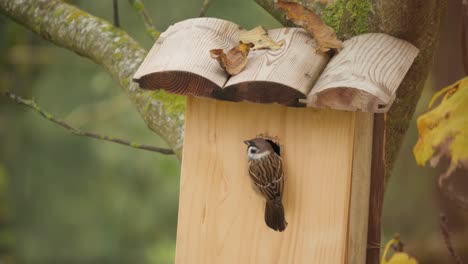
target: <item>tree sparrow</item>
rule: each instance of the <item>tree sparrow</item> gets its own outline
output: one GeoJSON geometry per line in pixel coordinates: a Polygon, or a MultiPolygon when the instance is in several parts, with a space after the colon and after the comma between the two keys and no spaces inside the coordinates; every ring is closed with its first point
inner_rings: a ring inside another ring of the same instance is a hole
{"type": "Polygon", "coordinates": [[[284,174],[282,164],[282,160],[278,153],[274,149],[273,145],[268,140],[261,138],[254,138],[254,139],[243,141],[248,147],[247,151],[249,167],[248,169],[250,177],[253,183],[254,188],[266,199],[265,218],[266,225],[276,231],[282,231],[286,228],[287,224],[284,213],[284,209],[282,203],[282,195],[284,183],[284,174]]]}

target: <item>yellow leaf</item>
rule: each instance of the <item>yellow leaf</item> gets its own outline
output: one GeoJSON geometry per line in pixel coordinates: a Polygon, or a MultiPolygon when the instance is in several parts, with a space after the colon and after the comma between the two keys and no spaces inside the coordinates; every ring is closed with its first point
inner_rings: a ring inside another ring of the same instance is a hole
{"type": "Polygon", "coordinates": [[[254,46],[250,50],[267,49],[276,50],[280,49],[283,44],[283,42],[276,42],[271,39],[268,35],[264,28],[261,26],[260,26],[248,31],[244,31],[240,33],[239,40],[243,43],[252,43],[254,46]]]}
{"type": "Polygon", "coordinates": [[[399,239],[399,235],[397,237],[389,241],[386,245],[383,255],[382,254],[381,264],[418,264],[417,260],[402,252],[398,252],[394,254],[393,255],[389,260],[390,261],[386,261],[389,250],[393,247],[399,248],[403,247],[399,239]]]}
{"type": "Polygon", "coordinates": [[[388,264],[418,264],[418,263],[415,259],[410,257],[405,253],[395,253],[387,263],[388,264]]]}
{"type": "Polygon", "coordinates": [[[435,167],[443,157],[451,161],[446,171],[440,176],[439,181],[440,184],[454,172],[457,167],[463,167],[468,168],[468,77],[465,78],[443,89],[434,95],[429,107],[433,106],[435,101],[441,97],[441,103],[428,112],[420,116],[417,121],[419,138],[413,150],[414,155],[416,160],[419,165],[424,165],[429,162],[431,166],[435,167]]]}

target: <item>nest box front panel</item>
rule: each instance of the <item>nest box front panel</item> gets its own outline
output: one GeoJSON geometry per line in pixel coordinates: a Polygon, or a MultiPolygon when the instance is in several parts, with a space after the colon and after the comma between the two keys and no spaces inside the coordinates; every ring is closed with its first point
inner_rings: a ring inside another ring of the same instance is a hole
{"type": "Polygon", "coordinates": [[[282,106],[227,102],[188,97],[187,102],[185,137],[183,155],[177,237],[176,263],[326,263],[345,263],[348,231],[353,149],[356,113],[327,110],[289,108],[282,106]],[[264,220],[265,200],[253,190],[247,171],[247,151],[243,141],[261,133],[265,133],[279,138],[286,177],[283,201],[288,226],[284,232],[275,232],[266,226],[264,220]]]}

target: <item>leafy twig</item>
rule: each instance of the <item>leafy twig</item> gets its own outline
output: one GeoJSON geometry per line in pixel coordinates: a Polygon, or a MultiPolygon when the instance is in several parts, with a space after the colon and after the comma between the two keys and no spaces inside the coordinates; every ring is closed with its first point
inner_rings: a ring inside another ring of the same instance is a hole
{"type": "Polygon", "coordinates": [[[51,114],[44,110],[39,107],[34,100],[28,100],[23,98],[8,91],[5,92],[6,97],[14,102],[28,107],[35,110],[37,112],[42,116],[48,120],[68,130],[73,134],[80,136],[88,137],[100,140],[103,140],[116,143],[123,145],[129,146],[133,148],[146,150],[156,152],[163,154],[168,155],[174,154],[173,150],[149,145],[136,143],[121,139],[111,137],[90,132],[82,131],[66,123],[66,122],[55,117],[51,114]]]}
{"type": "Polygon", "coordinates": [[[204,2],[203,2],[201,10],[200,9],[199,17],[203,17],[205,16],[208,9],[211,3],[211,0],[204,0],[204,2]]]}
{"type": "Polygon", "coordinates": [[[145,25],[146,29],[146,33],[155,41],[159,38],[160,33],[155,27],[151,18],[146,10],[144,5],[142,1],[140,0],[129,0],[129,2],[137,12],[142,19],[145,25]]]}
{"type": "Polygon", "coordinates": [[[113,0],[113,18],[114,26],[116,27],[120,27],[119,11],[118,6],[118,0],[113,0]]]}
{"type": "Polygon", "coordinates": [[[446,247],[451,255],[455,261],[456,264],[463,264],[463,262],[461,258],[455,251],[451,240],[450,233],[448,227],[448,223],[447,218],[444,214],[440,214],[440,227],[442,235],[443,236],[446,247]]]}

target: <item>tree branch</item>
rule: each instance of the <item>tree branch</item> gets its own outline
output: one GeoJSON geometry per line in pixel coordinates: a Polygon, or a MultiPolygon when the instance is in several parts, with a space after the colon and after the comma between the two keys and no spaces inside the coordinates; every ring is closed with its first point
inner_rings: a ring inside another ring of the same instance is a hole
{"type": "Polygon", "coordinates": [[[203,17],[205,16],[208,9],[211,3],[211,0],[204,0],[204,1],[201,8],[199,15],[199,17],[203,17]]]}
{"type": "Polygon", "coordinates": [[[136,84],[132,83],[132,77],[146,55],[146,51],[125,32],[102,19],[91,15],[73,6],[58,0],[2,0],[0,4],[0,12],[15,20],[34,32],[57,45],[65,48],[91,60],[100,65],[112,75],[120,84],[127,95],[133,102],[148,126],[163,138],[180,158],[183,141],[183,129],[185,102],[183,98],[159,92],[140,90],[136,84]]]}
{"type": "Polygon", "coordinates": [[[448,226],[448,222],[447,218],[445,214],[441,214],[440,217],[440,227],[441,231],[446,247],[456,264],[463,264],[463,262],[461,258],[456,252],[453,246],[448,226]]]}
{"type": "Polygon", "coordinates": [[[6,91],[5,94],[7,98],[16,103],[29,107],[37,112],[46,119],[68,130],[73,134],[80,136],[88,137],[92,138],[111,142],[127,146],[134,148],[139,149],[155,152],[162,154],[171,155],[175,153],[170,149],[163,148],[150,145],[143,144],[132,142],[125,140],[121,139],[98,134],[90,132],[82,131],[78,129],[73,127],[64,121],[55,117],[51,114],[39,107],[34,100],[28,100],[23,98],[8,91],[6,91]]]}
{"type": "Polygon", "coordinates": [[[116,27],[120,27],[119,11],[118,6],[118,0],[113,0],[113,18],[114,26],[116,27]]]}
{"type": "Polygon", "coordinates": [[[140,0],[129,0],[129,2],[142,19],[146,28],[146,33],[155,41],[159,38],[160,32],[156,29],[150,16],[146,10],[144,5],[142,1],[140,0]]]}

